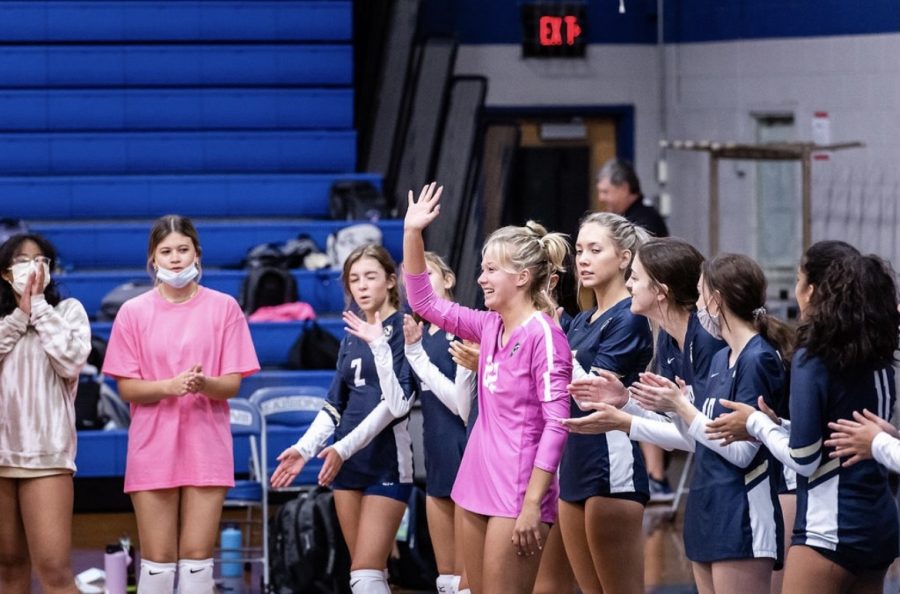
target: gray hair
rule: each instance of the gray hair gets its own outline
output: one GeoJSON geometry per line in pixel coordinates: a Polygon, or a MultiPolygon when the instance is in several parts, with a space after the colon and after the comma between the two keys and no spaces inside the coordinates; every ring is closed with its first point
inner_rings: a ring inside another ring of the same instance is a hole
{"type": "Polygon", "coordinates": [[[613,158],[607,161],[601,168],[597,176],[597,182],[605,178],[614,186],[618,187],[627,184],[631,193],[636,195],[641,196],[642,192],[639,179],[632,165],[627,161],[613,158]]]}

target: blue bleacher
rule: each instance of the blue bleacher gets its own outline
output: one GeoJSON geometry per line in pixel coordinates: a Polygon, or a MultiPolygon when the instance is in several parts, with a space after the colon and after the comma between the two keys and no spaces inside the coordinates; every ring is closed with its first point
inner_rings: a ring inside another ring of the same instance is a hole
{"type": "MultiPolygon", "coordinates": [[[[64,263],[77,269],[92,268],[134,268],[145,266],[149,222],[35,222],[30,227],[50,239],[64,263]]],[[[260,219],[220,220],[196,219],[195,223],[203,250],[202,262],[204,266],[239,266],[249,248],[262,243],[286,240],[306,233],[320,246],[326,246],[328,235],[348,225],[347,221],[314,221],[298,219],[260,219]]],[[[376,223],[383,233],[383,244],[395,259],[402,257],[402,220],[389,220],[376,223]]]]}
{"type": "MultiPolygon", "coordinates": [[[[0,216],[21,218],[56,245],[62,270],[55,277],[65,294],[80,299],[93,319],[106,292],[129,280],[146,280],[146,240],[153,218],[174,212],[193,217],[202,241],[203,285],[237,296],[245,273],[239,267],[248,249],[260,243],[281,242],[306,233],[324,250],[328,235],[350,223],[328,220],[331,183],[352,178],[382,185],[378,175],[356,173],[352,37],[353,3],[349,0],[101,0],[0,1],[0,170],[0,216]]],[[[260,387],[292,385],[330,386],[335,370],[290,370],[285,367],[290,347],[310,323],[251,323],[251,334],[264,371],[243,380],[239,397],[247,397],[260,387]]],[[[294,271],[301,299],[315,307],[320,325],[338,337],[344,332],[340,314],[345,302],[338,270],[294,271]]],[[[120,477],[124,471],[127,431],[79,432],[78,477],[120,477]]],[[[399,260],[402,249],[402,221],[381,221],[386,248],[399,260]]],[[[270,448],[280,451],[299,437],[289,430],[276,436],[270,448]]],[[[92,332],[107,337],[112,323],[94,322],[92,332]]]]}
{"type": "MultiPolygon", "coordinates": [[[[249,324],[251,335],[261,366],[265,368],[284,367],[287,363],[288,353],[292,345],[310,323],[301,322],[257,322],[249,324]]],[[[317,319],[316,323],[336,337],[341,338],[344,333],[344,325],[340,317],[326,317],[317,319]]],[[[91,328],[94,335],[108,340],[112,325],[112,322],[92,322],[91,328]]],[[[320,384],[321,377],[316,377],[308,383],[320,384]]],[[[327,370],[329,380],[333,370],[327,370]]]]}
{"type": "Polygon", "coordinates": [[[184,0],[152,1],[133,0],[123,1],[30,1],[1,2],[3,18],[0,22],[0,42],[41,42],[200,41],[230,40],[235,41],[348,41],[352,32],[352,1],[226,1],[188,2],[184,0]]]}
{"type": "Polygon", "coordinates": [[[351,89],[257,89],[237,88],[195,89],[14,89],[0,90],[0,131],[146,130],[287,129],[351,129],[353,124],[353,94],[351,89]]]}
{"type": "Polygon", "coordinates": [[[348,85],[353,82],[352,48],[348,45],[226,45],[93,45],[82,44],[69,46],[5,46],[0,55],[0,88],[81,88],[135,86],[200,87],[234,85],[248,86],[271,85],[348,85]]]}
{"type": "Polygon", "coordinates": [[[381,177],[375,174],[247,174],[126,175],[106,176],[0,177],[0,196],[4,196],[3,215],[26,219],[92,220],[101,212],[105,219],[128,218],[154,218],[176,210],[185,216],[201,217],[224,213],[234,217],[327,217],[330,187],[334,181],[352,179],[369,182],[380,187],[381,177]]]}
{"type": "MultiPolygon", "coordinates": [[[[128,282],[150,282],[150,277],[145,270],[132,269],[130,270],[102,270],[59,274],[55,277],[64,295],[78,299],[83,305],[91,318],[96,317],[103,297],[115,287],[128,282]]],[[[328,269],[317,271],[298,270],[291,271],[297,283],[300,300],[310,304],[316,312],[337,312],[343,307],[344,298],[339,271],[328,269]]],[[[241,286],[246,273],[242,270],[221,270],[212,268],[204,271],[202,285],[238,298],[241,286]]]]}
{"type": "Polygon", "coordinates": [[[356,136],[354,131],[316,131],[254,131],[101,132],[0,133],[0,175],[29,175],[129,173],[225,172],[351,172],[355,166],[356,136]]]}

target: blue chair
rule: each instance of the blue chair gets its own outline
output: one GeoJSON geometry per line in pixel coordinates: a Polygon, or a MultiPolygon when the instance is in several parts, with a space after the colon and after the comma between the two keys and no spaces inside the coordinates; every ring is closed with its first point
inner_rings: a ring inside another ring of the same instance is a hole
{"type": "MultiPolygon", "coordinates": [[[[276,458],[282,451],[296,442],[308,428],[324,404],[328,390],[318,386],[298,386],[261,387],[251,395],[250,402],[257,406],[264,421],[263,441],[269,454],[265,457],[264,470],[266,476],[270,477],[271,472],[278,464],[276,458]]],[[[317,484],[317,478],[322,464],[320,460],[314,459],[308,462],[288,490],[298,490],[317,484]]]]}
{"type": "Polygon", "coordinates": [[[244,399],[231,399],[229,403],[231,431],[234,445],[235,473],[240,476],[247,474],[248,478],[235,479],[235,486],[226,493],[224,508],[247,509],[246,519],[239,523],[247,527],[242,531],[242,545],[237,549],[230,547],[220,549],[219,561],[227,563],[258,563],[262,565],[262,592],[269,591],[268,501],[268,482],[265,472],[266,443],[265,438],[265,421],[256,405],[244,399]],[[261,546],[254,546],[254,525],[260,524],[261,546]]]}

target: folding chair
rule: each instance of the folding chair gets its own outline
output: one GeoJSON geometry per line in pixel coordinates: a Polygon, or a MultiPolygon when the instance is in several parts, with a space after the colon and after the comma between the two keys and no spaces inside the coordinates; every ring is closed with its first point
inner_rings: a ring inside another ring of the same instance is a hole
{"type": "MultiPolygon", "coordinates": [[[[295,443],[308,428],[324,404],[328,390],[315,386],[297,386],[261,387],[251,395],[250,402],[257,406],[263,419],[265,428],[263,440],[269,453],[264,459],[263,470],[268,478],[278,463],[276,459],[281,452],[295,443]]],[[[322,462],[317,459],[309,460],[291,486],[282,490],[298,490],[316,485],[322,462]]]]}
{"type": "Polygon", "coordinates": [[[268,484],[264,463],[266,457],[265,422],[256,405],[244,399],[231,399],[229,403],[230,409],[230,423],[234,445],[235,473],[243,475],[245,468],[250,478],[235,480],[235,486],[227,492],[224,504],[225,508],[247,509],[246,519],[240,522],[246,529],[242,529],[242,544],[238,549],[230,548],[219,548],[219,563],[258,563],[262,565],[262,592],[268,592],[269,586],[268,507],[268,484]],[[258,522],[261,526],[261,546],[254,546],[254,511],[258,512],[258,522]]]}

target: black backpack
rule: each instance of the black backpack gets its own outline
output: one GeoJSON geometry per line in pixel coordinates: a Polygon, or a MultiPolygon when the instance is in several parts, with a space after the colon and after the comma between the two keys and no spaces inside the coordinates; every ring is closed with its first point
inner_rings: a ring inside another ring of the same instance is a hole
{"type": "Polygon", "coordinates": [[[29,229],[26,223],[20,219],[5,217],[7,218],[0,218],[0,246],[10,238],[14,236],[29,233],[29,229]]]}
{"type": "Polygon", "coordinates": [[[99,311],[97,315],[98,321],[113,321],[122,305],[128,300],[132,298],[140,295],[152,289],[154,285],[149,281],[130,281],[117,286],[110,291],[102,298],[99,311]]]}
{"type": "Polygon", "coordinates": [[[291,369],[325,369],[332,370],[336,368],[341,341],[314,321],[310,321],[292,345],[289,353],[287,366],[291,369]]]}
{"type": "Polygon", "coordinates": [[[271,266],[257,266],[248,270],[241,287],[239,301],[242,309],[247,315],[251,314],[261,307],[278,305],[298,301],[298,293],[296,281],[289,270],[281,267],[271,266]]]}
{"type": "Polygon", "coordinates": [[[331,187],[329,202],[331,218],[335,220],[366,220],[374,222],[388,216],[386,199],[383,195],[371,182],[362,180],[335,181],[331,187]]]}
{"type": "Polygon", "coordinates": [[[332,492],[326,488],[318,487],[284,504],[270,522],[270,579],[275,594],[309,593],[319,594],[350,594],[349,581],[350,556],[340,530],[334,505],[332,492]]]}

